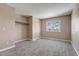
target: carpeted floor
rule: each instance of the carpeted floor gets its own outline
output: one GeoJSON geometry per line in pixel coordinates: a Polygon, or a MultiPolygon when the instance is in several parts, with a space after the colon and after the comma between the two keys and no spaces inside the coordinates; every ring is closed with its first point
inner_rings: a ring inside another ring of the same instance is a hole
{"type": "Polygon", "coordinates": [[[17,43],[16,42],[16,47],[14,48],[0,53],[1,56],[77,56],[77,55],[70,42],[67,42],[54,40],[40,39],[39,40],[33,41],[25,41],[17,43]]]}

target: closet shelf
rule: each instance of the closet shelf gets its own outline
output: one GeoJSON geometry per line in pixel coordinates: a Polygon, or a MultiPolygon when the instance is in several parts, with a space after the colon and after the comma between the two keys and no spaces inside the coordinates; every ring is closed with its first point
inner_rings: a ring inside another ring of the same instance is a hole
{"type": "Polygon", "coordinates": [[[24,24],[25,25],[29,25],[29,23],[19,22],[21,21],[15,21],[15,23],[24,24]]]}

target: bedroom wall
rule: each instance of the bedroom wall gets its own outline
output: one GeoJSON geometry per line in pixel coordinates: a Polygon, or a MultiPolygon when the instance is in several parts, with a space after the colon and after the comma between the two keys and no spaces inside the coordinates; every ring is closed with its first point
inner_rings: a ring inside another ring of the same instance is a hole
{"type": "Polygon", "coordinates": [[[72,43],[78,55],[79,55],[79,4],[77,4],[74,8],[72,14],[72,43]]]}
{"type": "Polygon", "coordinates": [[[15,27],[16,34],[16,38],[15,42],[23,40],[27,40],[27,36],[28,32],[27,34],[28,29],[27,31],[28,25],[25,25],[29,22],[28,21],[27,17],[20,15],[18,15],[16,14],[15,27]]]}
{"type": "Polygon", "coordinates": [[[46,26],[46,20],[51,20],[49,19],[55,20],[53,18],[41,19],[41,37],[53,38],[67,40],[71,40],[71,16],[69,14],[68,16],[64,16],[56,17],[54,18],[58,18],[61,22],[61,32],[47,32],[45,31],[46,29],[45,30],[46,26]]]}
{"type": "Polygon", "coordinates": [[[27,28],[27,31],[28,35],[27,36],[28,40],[32,40],[32,25],[33,17],[31,16],[26,18],[29,20],[27,20],[29,24],[27,28]]]}
{"type": "Polygon", "coordinates": [[[15,39],[15,12],[14,8],[11,7],[4,4],[0,4],[0,49],[2,49],[13,45],[12,41],[16,40],[15,39]]]}
{"type": "Polygon", "coordinates": [[[36,40],[40,38],[40,19],[39,19],[35,17],[33,17],[32,20],[32,40],[36,40]]]}
{"type": "Polygon", "coordinates": [[[5,4],[0,4],[0,50],[11,46],[14,45],[14,42],[21,39],[20,38],[23,38],[24,39],[24,38],[27,38],[28,40],[32,40],[32,17],[27,17],[27,16],[25,17],[24,16],[18,15],[15,13],[15,9],[5,4]],[[18,21],[23,23],[29,23],[30,24],[29,26],[21,25],[21,24],[19,24],[16,26],[16,21],[18,21]],[[18,30],[16,30],[16,27],[18,27],[18,30]],[[27,35],[28,34],[28,35],[27,35]],[[29,39],[28,38],[29,38],[29,39]]]}

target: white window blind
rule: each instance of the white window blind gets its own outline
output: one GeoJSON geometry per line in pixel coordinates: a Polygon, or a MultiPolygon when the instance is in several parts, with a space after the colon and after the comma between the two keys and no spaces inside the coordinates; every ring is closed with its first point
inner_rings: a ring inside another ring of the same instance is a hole
{"type": "Polygon", "coordinates": [[[52,19],[46,20],[46,32],[61,32],[61,20],[57,19],[59,18],[56,18],[52,19]]]}

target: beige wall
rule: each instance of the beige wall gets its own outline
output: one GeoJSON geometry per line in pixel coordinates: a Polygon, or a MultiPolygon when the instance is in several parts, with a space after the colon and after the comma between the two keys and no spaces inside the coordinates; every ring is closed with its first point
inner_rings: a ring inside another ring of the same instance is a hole
{"type": "Polygon", "coordinates": [[[1,5],[0,3],[0,49],[10,46],[14,43],[11,42],[14,41],[15,37],[15,12],[14,8],[8,6],[4,4],[1,5]]]}
{"type": "Polygon", "coordinates": [[[79,4],[77,4],[74,8],[72,14],[72,43],[74,46],[79,56],[79,4]]]}
{"type": "Polygon", "coordinates": [[[39,19],[35,17],[33,17],[32,22],[32,34],[33,40],[39,39],[40,35],[40,19],[39,19]]]}
{"type": "Polygon", "coordinates": [[[21,40],[27,40],[27,36],[28,32],[27,34],[28,29],[27,31],[28,24],[27,26],[28,21],[27,17],[20,15],[16,15],[15,26],[16,38],[15,42],[21,40]]]}
{"type": "Polygon", "coordinates": [[[59,17],[55,17],[55,18],[59,18],[61,21],[61,32],[45,32],[46,23],[45,25],[46,21],[47,20],[52,19],[53,21],[53,18],[43,19],[41,21],[41,37],[43,37],[54,38],[66,40],[70,40],[71,38],[71,16],[63,16],[59,17]]]}
{"type": "Polygon", "coordinates": [[[18,15],[15,13],[15,9],[11,7],[6,5],[7,4],[0,4],[0,49],[2,49],[13,45],[14,43],[15,42],[19,40],[23,40],[24,39],[28,40],[32,40],[32,38],[38,37],[40,34],[39,35],[40,31],[40,24],[39,26],[40,22],[38,19],[37,19],[31,16],[28,17],[24,16],[18,15]],[[30,25],[27,25],[28,24],[30,25]]]}
{"type": "Polygon", "coordinates": [[[16,32],[17,30],[16,34],[17,32],[16,37],[17,39],[15,40],[24,40],[22,39],[26,40],[24,39],[28,40],[32,40],[32,36],[33,38],[32,33],[32,27],[33,23],[32,25],[33,19],[33,18],[34,17],[30,16],[26,17],[28,16],[16,15],[16,22],[18,22],[25,23],[23,24],[17,24],[16,27],[16,32]],[[27,25],[23,25],[25,24],[29,24],[27,25]]]}
{"type": "Polygon", "coordinates": [[[32,18],[34,17],[31,16],[27,18],[28,20],[29,26],[28,24],[27,31],[28,35],[27,36],[28,40],[32,40],[32,18]]]}
{"type": "Polygon", "coordinates": [[[11,7],[6,5],[7,4],[0,4],[0,49],[4,49],[5,48],[13,45],[15,41],[17,41],[23,39],[28,39],[28,37],[31,41],[32,37],[32,17],[27,17],[19,15],[16,15],[15,10],[15,9],[11,7]],[[29,23],[29,25],[25,25],[28,23],[29,23]],[[16,23],[19,22],[21,23],[16,23]]]}

